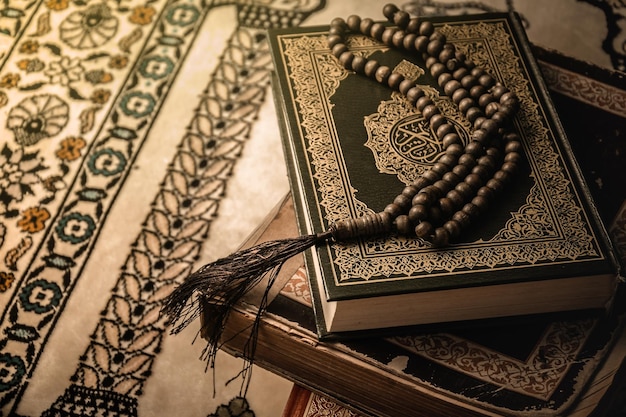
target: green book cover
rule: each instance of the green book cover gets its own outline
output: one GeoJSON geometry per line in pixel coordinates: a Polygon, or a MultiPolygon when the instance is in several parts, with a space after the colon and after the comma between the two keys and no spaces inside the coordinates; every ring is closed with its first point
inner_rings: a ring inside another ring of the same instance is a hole
{"type": "MultiPolygon", "coordinates": [[[[434,248],[416,238],[389,236],[346,244],[328,244],[317,247],[306,256],[307,269],[313,284],[329,302],[531,282],[535,283],[578,276],[615,275],[615,264],[606,235],[555,112],[517,16],[506,13],[432,20],[440,32],[462,52],[518,95],[521,105],[513,123],[523,142],[525,162],[511,185],[458,240],[446,248],[434,248]]],[[[327,48],[327,27],[313,27],[270,31],[270,42],[276,66],[276,102],[284,127],[285,152],[301,234],[323,232],[335,221],[380,211],[408,184],[429,168],[443,151],[424,119],[401,94],[342,67],[327,48]]],[[[357,54],[377,60],[421,84],[466,142],[473,128],[440,89],[419,56],[390,48],[365,36],[355,35],[348,39],[349,47],[357,54]]]]}

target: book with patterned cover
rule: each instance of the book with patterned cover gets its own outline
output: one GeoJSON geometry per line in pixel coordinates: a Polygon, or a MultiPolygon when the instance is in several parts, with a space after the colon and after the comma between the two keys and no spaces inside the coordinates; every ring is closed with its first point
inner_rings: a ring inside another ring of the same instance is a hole
{"type": "MultiPolygon", "coordinates": [[[[287,404],[284,417],[330,415],[385,417],[403,415],[419,417],[480,416],[562,416],[577,417],[621,415],[625,406],[626,372],[626,334],[624,330],[625,303],[623,291],[617,295],[616,309],[612,315],[585,313],[576,317],[560,314],[519,323],[491,323],[484,326],[450,329],[440,326],[395,336],[333,341],[318,341],[307,274],[301,258],[285,266],[276,285],[282,290],[273,300],[259,326],[255,363],[290,379],[300,386],[297,404],[287,404]]],[[[621,128],[626,122],[626,79],[623,74],[614,73],[535,47],[533,50],[584,176],[603,220],[608,228],[622,263],[626,260],[626,163],[626,132],[621,128]]],[[[223,348],[238,356],[243,353],[256,310],[253,302],[237,306],[226,329],[223,348]]],[[[287,200],[253,239],[265,240],[293,236],[297,231],[294,211],[287,200]]]]}
{"type": "MultiPolygon", "coordinates": [[[[435,26],[461,51],[516,93],[522,103],[513,123],[523,142],[526,163],[507,191],[463,235],[459,241],[443,249],[433,248],[418,239],[390,236],[351,243],[322,245],[306,253],[306,264],[314,295],[319,335],[325,337],[339,333],[411,325],[594,308],[601,309],[609,305],[619,280],[610,244],[548,94],[518,18],[510,13],[434,19],[435,26]]],[[[284,127],[284,146],[301,234],[323,232],[332,222],[382,210],[400,191],[431,166],[443,150],[423,118],[402,95],[343,68],[327,48],[327,27],[317,27],[270,31],[270,43],[276,66],[276,101],[284,127]]],[[[403,53],[361,35],[349,37],[348,43],[355,53],[378,60],[422,86],[467,143],[473,128],[440,89],[415,54],[403,53]]]]}

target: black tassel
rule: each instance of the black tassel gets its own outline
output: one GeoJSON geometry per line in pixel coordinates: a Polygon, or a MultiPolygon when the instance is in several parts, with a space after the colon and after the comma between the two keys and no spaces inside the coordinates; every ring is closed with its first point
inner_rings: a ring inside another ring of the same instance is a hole
{"type": "Polygon", "coordinates": [[[209,320],[204,326],[202,333],[207,342],[207,346],[203,352],[202,359],[206,360],[208,367],[214,368],[216,354],[222,344],[226,342],[221,340],[230,311],[248,292],[265,278],[269,278],[252,327],[251,335],[244,350],[245,367],[239,375],[244,377],[243,391],[247,390],[249,371],[253,362],[257,339],[257,332],[261,317],[266,309],[270,290],[282,266],[287,260],[311,247],[332,237],[331,231],[321,234],[264,242],[249,248],[241,250],[202,267],[191,275],[167,297],[160,311],[168,317],[168,322],[172,325],[171,334],[178,334],[202,314],[209,320]]]}

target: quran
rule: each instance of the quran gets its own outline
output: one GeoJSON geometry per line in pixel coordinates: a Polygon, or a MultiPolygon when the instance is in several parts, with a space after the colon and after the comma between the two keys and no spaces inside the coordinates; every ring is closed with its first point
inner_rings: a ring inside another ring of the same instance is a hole
{"type": "MultiPolygon", "coordinates": [[[[322,244],[304,254],[320,336],[364,330],[577,310],[609,308],[619,279],[611,246],[550,99],[520,23],[515,15],[496,14],[431,20],[437,28],[458,49],[516,93],[521,107],[513,122],[524,146],[525,163],[506,191],[457,241],[444,248],[435,248],[419,239],[396,236],[360,240],[346,244],[322,244]]],[[[430,167],[443,149],[421,116],[402,95],[343,68],[329,51],[326,26],[270,31],[270,41],[276,69],[275,86],[277,106],[283,126],[284,146],[300,234],[320,233],[342,218],[353,218],[381,210],[403,184],[408,184],[430,167]]],[[[456,106],[442,93],[418,56],[396,50],[364,36],[353,35],[347,41],[356,54],[374,58],[422,86],[466,142],[474,127],[457,113],[456,106]]]]}

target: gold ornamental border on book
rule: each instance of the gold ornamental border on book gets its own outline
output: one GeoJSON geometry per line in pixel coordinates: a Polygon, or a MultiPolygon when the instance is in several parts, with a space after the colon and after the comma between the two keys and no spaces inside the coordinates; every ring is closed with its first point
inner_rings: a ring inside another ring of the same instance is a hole
{"type": "MultiPolygon", "coordinates": [[[[342,282],[336,282],[338,286],[367,284],[371,277],[385,277],[389,280],[413,279],[424,270],[431,277],[457,270],[509,269],[521,265],[535,265],[545,261],[569,263],[601,258],[597,238],[589,228],[581,208],[581,199],[571,184],[569,174],[564,167],[563,156],[557,148],[534,89],[528,78],[528,70],[518,54],[516,41],[512,38],[507,21],[503,19],[446,24],[437,28],[461,51],[516,93],[520,101],[520,110],[514,121],[522,137],[534,182],[524,204],[510,216],[500,231],[488,240],[450,246],[446,251],[429,250],[420,240],[397,237],[368,241],[353,245],[333,245],[333,260],[341,272],[342,282]]],[[[344,181],[343,163],[333,149],[339,141],[331,114],[333,104],[330,99],[349,73],[339,65],[327,48],[326,32],[281,36],[281,44],[293,91],[294,106],[300,109],[299,129],[306,142],[309,163],[314,169],[312,175],[317,180],[319,204],[324,209],[322,214],[329,223],[344,218],[360,216],[371,211],[356,195],[358,191],[344,181]]],[[[366,56],[389,48],[361,35],[349,38],[351,50],[366,56]]],[[[456,125],[464,126],[457,113],[456,125]]]]}

